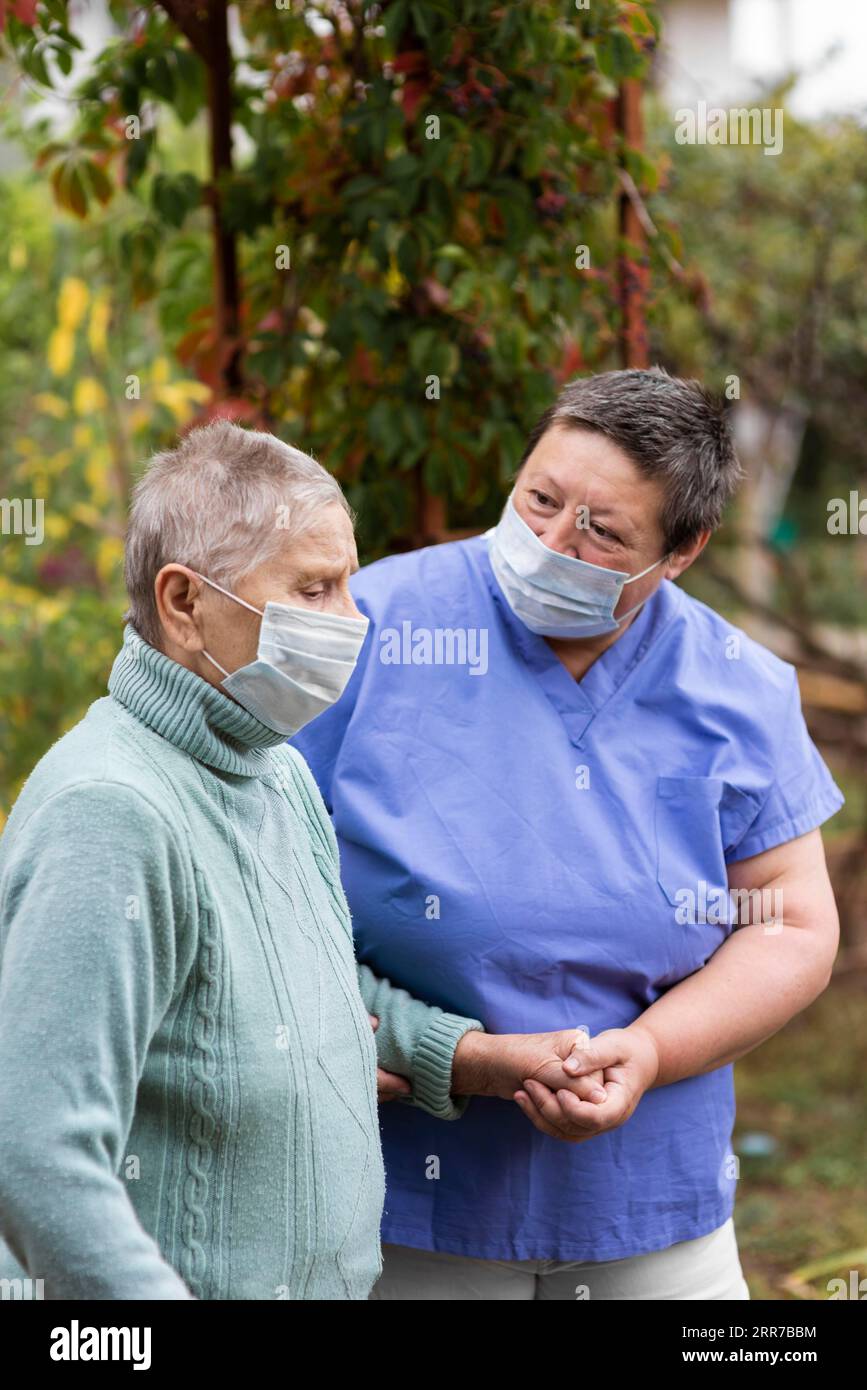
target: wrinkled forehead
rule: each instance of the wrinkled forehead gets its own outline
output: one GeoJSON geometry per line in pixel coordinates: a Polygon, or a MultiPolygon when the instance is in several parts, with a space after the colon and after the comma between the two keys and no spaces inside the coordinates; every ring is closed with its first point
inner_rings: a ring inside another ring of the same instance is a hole
{"type": "Polygon", "coordinates": [[[325,578],[339,578],[348,571],[353,574],[358,568],[357,548],[351,519],[340,503],[322,509],[315,523],[298,535],[286,537],[285,542],[279,546],[275,561],[280,570],[299,582],[325,578]]]}

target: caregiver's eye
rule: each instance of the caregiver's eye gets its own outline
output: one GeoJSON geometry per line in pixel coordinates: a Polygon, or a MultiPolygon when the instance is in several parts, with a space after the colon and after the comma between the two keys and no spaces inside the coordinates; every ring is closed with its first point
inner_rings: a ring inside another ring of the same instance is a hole
{"type": "Polygon", "coordinates": [[[591,529],[602,539],[614,541],[619,543],[619,537],[612,532],[603,527],[597,523],[591,523],[591,529]]]}
{"type": "Polygon", "coordinates": [[[543,493],[537,490],[531,490],[531,496],[535,498],[540,506],[557,506],[556,502],[546,494],[543,493]]]}

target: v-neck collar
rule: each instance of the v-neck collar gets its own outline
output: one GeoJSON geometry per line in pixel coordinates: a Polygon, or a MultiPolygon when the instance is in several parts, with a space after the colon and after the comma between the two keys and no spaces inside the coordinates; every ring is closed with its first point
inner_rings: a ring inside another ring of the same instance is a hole
{"type": "Polygon", "coordinates": [[[514,614],[497,580],[490,562],[487,540],[484,536],[471,543],[478,544],[477,559],[513,644],[537,679],[549,700],[560,715],[573,744],[580,747],[584,735],[595,717],[616,693],[679,608],[682,598],[680,590],[667,579],[647,601],[623,635],[599,655],[580,680],[574,678],[543,636],[534,633],[514,614]]]}

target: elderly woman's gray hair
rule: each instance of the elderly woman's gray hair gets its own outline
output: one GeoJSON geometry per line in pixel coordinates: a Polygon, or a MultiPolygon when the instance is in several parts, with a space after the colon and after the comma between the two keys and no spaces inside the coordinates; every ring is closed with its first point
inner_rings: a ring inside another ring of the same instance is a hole
{"type": "Polygon", "coordinates": [[[185,564],[228,588],[269,560],[286,544],[312,528],[323,508],[338,502],[352,515],[337,481],[313,458],[268,433],[248,430],[223,419],[190,431],[174,449],[156,453],[134,489],[125,546],[125,580],[130,602],[126,618],[146,641],[159,648],[161,631],[154,595],[154,582],[159,569],[171,562],[185,564]]]}
{"type": "Polygon", "coordinates": [[[724,407],[698,380],[673,378],[661,367],[606,372],[569,382],[532,429],[519,465],[519,472],[541,438],[553,426],[601,431],[628,455],[642,473],[660,480],[665,494],[661,519],[667,550],[671,552],[695,539],[704,530],[714,531],[721,523],[724,508],[743,477],[724,407]]]}

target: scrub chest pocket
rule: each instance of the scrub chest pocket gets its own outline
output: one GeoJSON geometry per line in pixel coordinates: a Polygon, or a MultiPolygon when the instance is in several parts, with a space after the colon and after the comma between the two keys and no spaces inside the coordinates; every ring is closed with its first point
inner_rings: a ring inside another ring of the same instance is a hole
{"type": "Polygon", "coordinates": [[[728,895],[726,854],[737,845],[760,808],[758,800],[718,778],[687,776],[658,776],[655,803],[655,825],[658,884],[669,905],[677,932],[675,954],[677,967],[687,972],[701,967],[729,935],[734,925],[728,895]]]}

